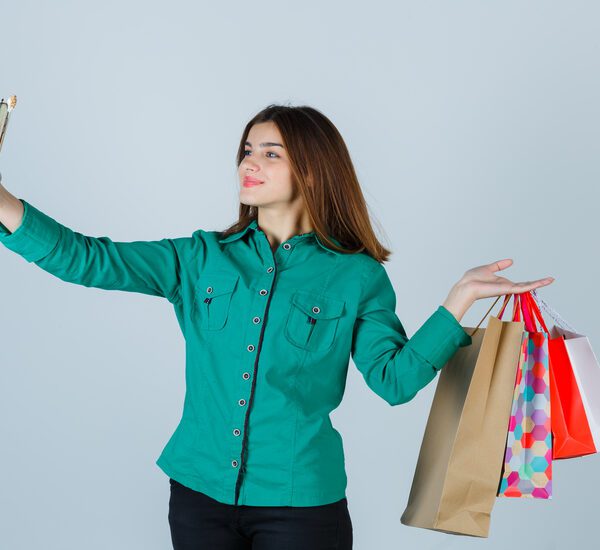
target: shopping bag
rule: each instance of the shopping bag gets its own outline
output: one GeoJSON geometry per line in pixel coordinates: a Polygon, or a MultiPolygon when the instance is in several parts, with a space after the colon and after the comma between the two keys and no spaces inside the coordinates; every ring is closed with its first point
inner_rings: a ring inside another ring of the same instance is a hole
{"type": "Polygon", "coordinates": [[[550,368],[548,356],[548,331],[543,319],[531,306],[529,292],[518,294],[526,330],[522,341],[506,441],[504,461],[500,485],[498,491],[498,497],[522,497],[552,499],[552,444],[550,394],[550,368]],[[540,322],[541,330],[537,330],[536,319],[540,322]]]}
{"type": "MultiPolygon", "coordinates": [[[[459,349],[443,368],[438,379],[418,458],[406,508],[401,517],[402,524],[450,533],[483,537],[488,537],[491,512],[496,499],[499,475],[501,470],[515,377],[524,329],[523,322],[503,321],[492,315],[484,329],[478,329],[488,313],[475,328],[464,328],[472,337],[472,344],[459,349]]],[[[504,301],[503,309],[511,296],[507,295],[504,301]]]]}
{"type": "Polygon", "coordinates": [[[553,320],[555,324],[550,331],[549,350],[551,369],[551,407],[553,442],[553,459],[564,459],[598,453],[600,448],[600,366],[587,337],[576,330],[542,299],[537,294],[534,289],[531,294],[534,301],[533,305],[545,311],[553,320]]]}

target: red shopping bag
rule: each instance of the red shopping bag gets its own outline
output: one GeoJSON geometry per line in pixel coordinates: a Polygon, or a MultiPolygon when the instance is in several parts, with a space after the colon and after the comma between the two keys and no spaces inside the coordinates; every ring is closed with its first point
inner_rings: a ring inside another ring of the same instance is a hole
{"type": "MultiPolygon", "coordinates": [[[[553,459],[560,459],[572,458],[592,454],[598,452],[591,429],[576,374],[567,347],[567,341],[565,331],[560,332],[554,326],[549,341],[549,357],[551,365],[550,373],[551,377],[551,426],[553,437],[553,459]]],[[[539,312],[537,301],[543,303],[545,310],[550,312],[555,322],[561,325],[567,325],[533,290],[530,298],[531,306],[539,312]]]]}

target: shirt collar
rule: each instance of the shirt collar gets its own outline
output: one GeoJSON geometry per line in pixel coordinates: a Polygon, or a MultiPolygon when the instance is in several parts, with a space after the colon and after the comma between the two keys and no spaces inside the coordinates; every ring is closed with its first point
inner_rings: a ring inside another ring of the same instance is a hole
{"type": "MultiPolygon", "coordinates": [[[[252,219],[246,227],[241,230],[226,237],[218,240],[221,243],[228,243],[236,240],[242,237],[251,229],[256,230],[258,226],[257,219],[252,219]]],[[[314,238],[318,244],[328,252],[340,255],[342,253],[331,249],[325,246],[325,245],[314,232],[308,232],[310,233],[302,234],[314,238]]],[[[341,246],[338,240],[329,235],[329,237],[332,241],[339,246],[341,246]]],[[[297,235],[287,240],[291,240],[295,237],[299,237],[301,235],[297,235]]]]}

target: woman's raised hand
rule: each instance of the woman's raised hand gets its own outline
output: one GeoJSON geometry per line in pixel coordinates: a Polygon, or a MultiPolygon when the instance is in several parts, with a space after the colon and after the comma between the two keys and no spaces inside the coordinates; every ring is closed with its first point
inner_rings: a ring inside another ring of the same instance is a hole
{"type": "Polygon", "coordinates": [[[518,282],[514,282],[504,277],[496,275],[496,272],[501,271],[511,266],[513,263],[512,259],[502,259],[489,264],[486,264],[467,270],[457,285],[462,287],[466,296],[470,296],[473,301],[484,298],[509,294],[517,294],[530,291],[537,288],[551,284],[554,280],[553,276],[531,281],[518,282]]]}
{"type": "Polygon", "coordinates": [[[478,299],[526,292],[550,284],[554,281],[554,277],[547,277],[531,281],[514,282],[504,277],[496,275],[496,272],[504,270],[512,265],[512,259],[504,259],[472,268],[465,272],[463,276],[453,287],[443,305],[459,320],[473,303],[478,299]]]}

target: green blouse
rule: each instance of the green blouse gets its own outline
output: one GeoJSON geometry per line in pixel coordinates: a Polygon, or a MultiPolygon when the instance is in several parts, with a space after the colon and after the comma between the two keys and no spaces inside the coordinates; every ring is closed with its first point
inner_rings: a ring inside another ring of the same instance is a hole
{"type": "Polygon", "coordinates": [[[219,231],[195,230],[191,236],[150,241],[116,242],[107,237],[86,236],[62,225],[21,198],[24,208],[23,222],[12,234],[0,223],[0,243],[65,282],[109,290],[128,291],[163,297],[171,303],[184,336],[186,348],[186,392],[181,420],[155,462],[168,476],[223,503],[262,506],[310,506],[330,503],[345,497],[346,481],[342,436],[332,425],[329,414],[342,402],[350,357],[370,389],[392,406],[407,402],[432,380],[460,346],[471,345],[471,338],[452,314],[440,305],[409,340],[395,311],[396,295],[384,266],[365,253],[347,254],[332,251],[312,232],[295,235],[272,250],[267,237],[254,220],[241,231],[224,239],[219,231]]]}

